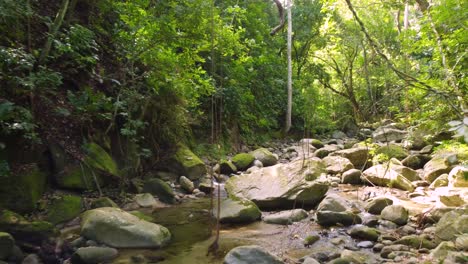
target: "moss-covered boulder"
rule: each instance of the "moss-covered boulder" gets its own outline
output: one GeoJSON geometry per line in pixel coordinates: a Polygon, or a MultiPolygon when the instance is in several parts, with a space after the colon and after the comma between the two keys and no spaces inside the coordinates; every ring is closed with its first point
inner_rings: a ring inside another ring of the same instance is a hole
{"type": "Polygon", "coordinates": [[[376,155],[381,154],[382,154],[389,158],[387,159],[395,158],[399,160],[402,160],[408,156],[409,152],[402,147],[398,145],[393,144],[389,144],[389,145],[382,146],[376,149],[375,153],[376,155]]]}
{"type": "Polygon", "coordinates": [[[231,161],[222,159],[219,164],[220,168],[220,173],[223,174],[229,175],[232,173],[238,172],[237,171],[237,169],[235,165],[231,161]]]}
{"type": "Polygon", "coordinates": [[[437,247],[438,243],[435,241],[423,235],[408,235],[402,237],[394,242],[394,244],[399,244],[406,245],[413,248],[418,249],[422,248],[433,249],[437,247]]]}
{"type": "Polygon", "coordinates": [[[391,221],[399,225],[404,225],[408,222],[409,213],[407,209],[400,205],[389,205],[383,209],[381,213],[381,217],[382,219],[391,221]]]}
{"type": "Polygon", "coordinates": [[[450,240],[454,240],[458,235],[468,233],[468,214],[463,211],[456,211],[454,210],[444,214],[438,222],[436,226],[435,235],[439,239],[447,241],[450,240]]]}
{"type": "Polygon", "coordinates": [[[76,217],[81,213],[82,209],[82,198],[78,196],[72,195],[64,195],[58,199],[53,201],[49,208],[46,219],[51,223],[56,224],[70,220],[76,217]]]}
{"type": "Polygon", "coordinates": [[[377,198],[370,199],[365,206],[364,209],[371,214],[377,215],[381,215],[380,214],[384,208],[388,206],[393,204],[393,200],[389,198],[385,197],[375,197],[377,198]]]}
{"type": "Polygon", "coordinates": [[[420,169],[422,169],[427,162],[431,159],[430,156],[418,154],[412,154],[408,156],[401,161],[402,165],[403,165],[410,168],[415,170],[420,169]]]}
{"type": "Polygon", "coordinates": [[[102,147],[95,143],[89,143],[84,146],[86,151],[86,155],[84,161],[88,165],[93,168],[97,169],[112,175],[119,177],[120,176],[120,172],[116,163],[106,150],[105,151],[102,147]]]}
{"type": "Polygon", "coordinates": [[[192,180],[197,180],[202,177],[206,173],[206,169],[205,165],[201,159],[192,152],[189,148],[185,146],[180,144],[176,152],[172,158],[172,168],[168,168],[176,172],[180,175],[183,175],[192,180]]]}
{"type": "Polygon", "coordinates": [[[30,222],[20,215],[14,212],[7,210],[2,210],[0,213],[0,229],[11,234],[17,240],[23,241],[31,243],[39,244],[43,241],[51,237],[56,237],[59,233],[52,223],[44,221],[34,221],[30,222]]]}
{"type": "Polygon", "coordinates": [[[87,211],[82,215],[81,228],[81,235],[89,239],[117,248],[159,248],[167,245],[171,238],[171,235],[168,229],[162,226],[142,220],[137,217],[118,208],[105,207],[87,211]]]}
{"type": "MultiPolygon", "coordinates": [[[[225,223],[247,223],[252,222],[257,220],[261,217],[261,213],[259,209],[256,204],[251,201],[247,200],[238,200],[226,199],[221,202],[220,222],[225,223]]],[[[217,216],[217,212],[216,207],[213,211],[213,215],[217,216]]]]}
{"type": "Polygon", "coordinates": [[[173,189],[165,182],[160,179],[154,178],[155,179],[150,179],[145,181],[143,187],[143,192],[149,193],[156,196],[162,201],[168,203],[174,203],[175,201],[175,195],[173,189]]]}
{"type": "Polygon", "coordinates": [[[113,207],[117,208],[119,207],[113,200],[108,197],[101,197],[92,201],[90,204],[91,209],[93,209],[103,207],[113,207]]]}
{"type": "Polygon", "coordinates": [[[348,232],[351,237],[360,239],[365,240],[373,241],[377,241],[380,235],[380,233],[377,229],[370,227],[369,227],[362,225],[357,225],[353,227],[352,227],[348,232]]]}
{"type": "Polygon", "coordinates": [[[240,153],[236,155],[231,159],[233,164],[234,164],[239,171],[243,171],[248,169],[253,163],[255,159],[256,158],[252,155],[248,153],[240,153]]]}
{"type": "Polygon", "coordinates": [[[264,148],[259,148],[249,153],[252,155],[263,164],[264,167],[272,166],[276,164],[278,161],[276,157],[268,149],[264,148]]]}
{"type": "Polygon", "coordinates": [[[370,157],[368,148],[364,147],[357,147],[359,148],[355,148],[340,150],[333,153],[330,155],[336,156],[340,156],[346,158],[352,163],[355,168],[359,169],[363,168],[364,164],[365,166],[369,157],[370,157]]]}
{"type": "Polygon", "coordinates": [[[9,234],[4,232],[0,232],[0,261],[1,259],[5,259],[8,257],[12,254],[14,245],[15,245],[15,241],[13,237],[9,234]]]}
{"type": "Polygon", "coordinates": [[[32,164],[22,165],[19,169],[7,174],[0,175],[0,208],[5,208],[23,213],[29,212],[36,208],[36,203],[41,197],[45,189],[47,178],[47,174],[39,168],[37,164],[33,163],[32,164]]]}

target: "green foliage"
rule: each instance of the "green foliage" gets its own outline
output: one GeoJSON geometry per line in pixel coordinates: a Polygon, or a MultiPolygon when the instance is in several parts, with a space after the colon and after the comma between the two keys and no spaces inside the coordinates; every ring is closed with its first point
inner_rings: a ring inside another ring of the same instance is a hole
{"type": "Polygon", "coordinates": [[[459,161],[464,164],[468,164],[468,145],[465,143],[461,143],[456,141],[450,140],[452,141],[442,141],[441,144],[434,149],[434,155],[441,155],[445,153],[456,153],[459,161]]]}
{"type": "Polygon", "coordinates": [[[11,102],[6,100],[4,101],[0,101],[0,135],[3,134],[4,135],[17,134],[21,135],[25,138],[34,141],[39,141],[38,135],[35,130],[36,126],[34,122],[31,114],[29,110],[25,109],[24,107],[18,106],[11,102]]]}

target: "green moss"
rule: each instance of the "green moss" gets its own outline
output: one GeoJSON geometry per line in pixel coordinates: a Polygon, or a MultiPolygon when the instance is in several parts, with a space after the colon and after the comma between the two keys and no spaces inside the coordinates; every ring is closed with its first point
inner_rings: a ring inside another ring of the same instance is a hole
{"type": "Polygon", "coordinates": [[[40,241],[49,237],[53,237],[59,234],[58,230],[54,226],[52,223],[44,221],[36,221],[30,222],[20,215],[14,212],[7,210],[2,210],[0,213],[0,229],[13,235],[18,240],[35,242],[40,241]]]}
{"type": "Polygon", "coordinates": [[[161,201],[169,203],[173,203],[175,195],[171,187],[165,182],[160,179],[156,178],[148,180],[144,183],[143,189],[143,193],[144,192],[150,193],[158,197],[161,201]]]}
{"type": "Polygon", "coordinates": [[[6,208],[21,212],[29,212],[36,208],[36,203],[41,197],[45,189],[47,174],[41,171],[36,163],[26,165],[19,171],[5,177],[0,177],[0,208],[6,208]]]}
{"type": "Polygon", "coordinates": [[[219,164],[220,166],[220,172],[223,174],[228,174],[235,173],[237,171],[237,167],[230,161],[226,160],[221,160],[219,164]]]}
{"type": "Polygon", "coordinates": [[[376,155],[380,155],[381,154],[385,155],[388,159],[395,158],[399,160],[401,160],[407,157],[408,156],[408,152],[403,148],[400,146],[392,144],[384,146],[378,148],[375,152],[376,155]]]}
{"type": "Polygon", "coordinates": [[[242,153],[235,155],[232,159],[233,164],[235,165],[237,169],[242,171],[248,169],[255,159],[256,158],[252,155],[248,153],[242,153]]]}
{"type": "Polygon", "coordinates": [[[70,195],[66,195],[55,201],[49,206],[49,211],[47,215],[47,220],[54,224],[56,224],[70,220],[79,215],[82,209],[82,201],[81,197],[77,196],[70,195]]]}
{"type": "Polygon", "coordinates": [[[133,211],[129,213],[137,217],[142,220],[150,222],[153,222],[153,217],[145,214],[139,211],[133,211]]]}
{"type": "Polygon", "coordinates": [[[180,174],[185,176],[192,180],[198,179],[204,174],[206,173],[206,169],[205,165],[202,160],[198,157],[189,149],[185,146],[180,144],[178,149],[173,158],[176,166],[180,174]]]}
{"type": "Polygon", "coordinates": [[[103,207],[114,207],[118,208],[118,205],[113,201],[109,198],[107,197],[101,197],[91,202],[90,207],[93,209],[103,207]]]}
{"type": "Polygon", "coordinates": [[[409,235],[403,237],[396,241],[395,240],[395,244],[401,244],[409,246],[413,248],[418,249],[423,248],[432,249],[436,248],[438,244],[434,241],[428,239],[421,236],[415,235],[409,235]]]}
{"type": "Polygon", "coordinates": [[[316,235],[311,235],[307,236],[304,240],[304,246],[308,247],[312,245],[320,239],[320,236],[316,235]]]}
{"type": "Polygon", "coordinates": [[[317,139],[312,139],[310,143],[312,146],[318,149],[321,148],[325,147],[324,146],[323,142],[317,139]]]}
{"type": "Polygon", "coordinates": [[[85,163],[92,167],[106,172],[112,175],[117,176],[121,176],[117,166],[115,162],[112,158],[103,148],[98,145],[94,143],[90,143],[84,146],[87,151],[87,155],[85,158],[85,163]]]}
{"type": "MultiPolygon", "coordinates": [[[[96,184],[92,172],[90,168],[84,164],[79,165],[73,165],[66,167],[64,171],[56,178],[57,183],[60,187],[68,189],[89,190],[96,189],[96,184]]],[[[100,174],[95,173],[99,183],[101,183],[100,178],[100,174]]]]}
{"type": "Polygon", "coordinates": [[[458,154],[457,155],[458,160],[463,164],[468,164],[468,144],[462,143],[455,141],[449,140],[451,141],[443,141],[441,145],[435,148],[434,155],[435,156],[443,156],[447,154],[454,153],[458,154]]]}

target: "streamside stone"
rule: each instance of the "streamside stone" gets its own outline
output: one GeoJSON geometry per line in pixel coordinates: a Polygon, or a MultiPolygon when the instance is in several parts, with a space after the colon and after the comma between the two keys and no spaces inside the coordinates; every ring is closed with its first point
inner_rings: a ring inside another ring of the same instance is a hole
{"type": "Polygon", "coordinates": [[[220,173],[222,174],[229,175],[232,173],[238,172],[237,171],[237,169],[235,165],[231,161],[227,160],[221,160],[219,164],[220,168],[220,173]]]}
{"type": "MultiPolygon", "coordinates": [[[[220,223],[246,223],[253,222],[261,218],[261,212],[255,203],[251,201],[247,200],[238,200],[226,199],[221,202],[221,206],[220,223]]],[[[212,212],[217,218],[217,211],[215,207],[212,212]]]]}
{"type": "Polygon", "coordinates": [[[58,199],[54,200],[50,206],[49,206],[47,215],[46,219],[51,223],[56,224],[70,220],[76,217],[81,213],[82,209],[82,199],[80,196],[70,195],[64,195],[58,199]]]}
{"type": "Polygon", "coordinates": [[[323,160],[327,166],[326,168],[327,172],[331,174],[340,174],[344,172],[354,168],[353,164],[346,158],[338,156],[330,156],[323,158],[323,160]]]}
{"type": "Polygon", "coordinates": [[[377,241],[378,237],[379,237],[380,233],[377,229],[369,227],[362,225],[354,225],[348,232],[351,237],[360,239],[365,240],[373,241],[377,241]]]}
{"type": "Polygon", "coordinates": [[[181,176],[179,179],[179,183],[182,189],[189,193],[191,193],[193,192],[195,188],[194,184],[191,180],[184,176],[181,176]]]}
{"type": "Polygon", "coordinates": [[[268,149],[264,148],[260,148],[251,152],[250,154],[256,158],[254,159],[256,159],[262,162],[263,166],[266,167],[275,165],[278,161],[278,160],[268,149]]]}
{"type": "Polygon", "coordinates": [[[294,209],[292,210],[283,211],[275,213],[274,213],[264,217],[263,219],[266,223],[277,224],[285,225],[300,221],[303,219],[307,218],[308,214],[306,210],[300,209],[294,209]]]}
{"type": "Polygon", "coordinates": [[[254,264],[252,263],[259,264],[284,264],[280,259],[268,252],[261,247],[252,245],[250,246],[241,246],[234,248],[228,252],[224,259],[224,264],[254,264]]]}
{"type": "Polygon", "coordinates": [[[89,246],[91,247],[84,247],[78,248],[72,256],[71,260],[73,264],[91,264],[106,263],[114,259],[118,256],[118,251],[113,248],[89,246]]]}
{"type": "Polygon", "coordinates": [[[20,215],[8,210],[2,210],[0,213],[0,230],[1,230],[10,234],[18,241],[21,241],[36,244],[40,244],[41,242],[50,238],[56,237],[59,233],[52,223],[44,221],[29,221],[20,215]]]}
{"type": "Polygon", "coordinates": [[[425,248],[429,249],[433,249],[437,247],[438,243],[432,239],[429,238],[423,235],[408,235],[402,237],[394,242],[394,244],[400,244],[409,246],[416,249],[425,248]]]}
{"type": "Polygon", "coordinates": [[[333,153],[330,155],[336,156],[340,156],[346,158],[353,164],[354,168],[360,169],[364,167],[364,164],[365,166],[369,157],[370,157],[368,149],[364,147],[357,147],[359,148],[355,148],[340,150],[333,153]]]}
{"type": "Polygon", "coordinates": [[[143,187],[143,192],[149,193],[156,196],[163,202],[170,203],[174,203],[175,201],[175,195],[171,187],[166,182],[162,180],[157,178],[153,178],[145,181],[143,187]]]}
{"type": "Polygon", "coordinates": [[[381,164],[373,166],[363,172],[361,177],[362,181],[370,183],[374,185],[388,187],[392,187],[407,191],[413,191],[414,187],[409,180],[399,173],[397,171],[393,170],[391,165],[389,163],[385,164],[381,164]]]}
{"type": "Polygon", "coordinates": [[[113,200],[108,197],[101,197],[97,199],[92,201],[90,205],[91,209],[92,209],[103,207],[114,207],[118,208],[118,206],[113,200]]]}
{"type": "Polygon", "coordinates": [[[82,215],[81,226],[81,235],[89,239],[117,248],[159,248],[168,244],[171,238],[171,235],[168,229],[160,225],[141,220],[137,217],[118,208],[106,207],[88,210],[82,215]]]}
{"type": "Polygon", "coordinates": [[[376,197],[378,198],[374,198],[368,201],[364,208],[365,208],[365,210],[371,214],[378,215],[380,215],[383,209],[388,206],[393,204],[393,200],[389,199],[391,198],[383,197],[376,197]]]}
{"type": "Polygon", "coordinates": [[[244,174],[231,177],[226,183],[225,188],[230,197],[234,199],[247,199],[252,201],[257,204],[260,208],[270,209],[289,208],[295,204],[303,204],[306,206],[315,206],[324,196],[328,189],[328,183],[313,180],[317,173],[306,175],[309,170],[308,165],[312,166],[317,162],[298,160],[287,164],[280,164],[260,169],[249,174],[244,174]]]}
{"type": "Polygon", "coordinates": [[[381,213],[381,218],[385,220],[388,220],[399,225],[404,225],[407,223],[409,214],[407,209],[400,205],[391,205],[384,208],[381,213]]]}
{"type": "Polygon", "coordinates": [[[202,177],[206,173],[206,169],[205,165],[202,160],[191,151],[187,146],[179,144],[176,152],[172,158],[172,165],[170,169],[174,170],[180,175],[184,175],[191,180],[197,180],[202,177]]]}
{"type": "Polygon", "coordinates": [[[0,232],[0,259],[5,259],[11,255],[12,254],[15,243],[15,241],[13,237],[9,234],[4,232],[0,232]]]}
{"type": "Polygon", "coordinates": [[[407,133],[406,131],[400,130],[394,127],[388,126],[383,126],[378,128],[372,133],[373,141],[376,142],[390,142],[394,141],[398,142],[402,140],[406,137],[407,133]]]}
{"type": "Polygon", "coordinates": [[[249,169],[247,168],[251,167],[255,159],[255,158],[252,154],[246,153],[240,153],[236,155],[231,159],[233,164],[234,164],[239,171],[243,171],[249,169]]]}
{"type": "Polygon", "coordinates": [[[429,182],[431,182],[431,183],[441,175],[445,173],[449,173],[453,167],[451,162],[452,158],[457,156],[454,154],[451,156],[439,156],[435,157],[425,164],[424,167],[423,178],[429,182]]]}
{"type": "Polygon", "coordinates": [[[341,182],[344,184],[358,184],[362,183],[361,178],[362,173],[360,170],[356,169],[350,169],[342,174],[341,182]]]}
{"type": "Polygon", "coordinates": [[[317,223],[323,226],[329,226],[333,225],[340,224],[347,226],[354,224],[359,224],[363,222],[360,216],[352,212],[350,208],[346,203],[343,198],[335,194],[329,194],[322,201],[317,208],[316,213],[316,217],[317,223]]]}
{"type": "Polygon", "coordinates": [[[468,167],[459,166],[455,166],[450,172],[448,176],[448,186],[451,187],[468,187],[468,167]]]}
{"type": "Polygon", "coordinates": [[[440,239],[446,241],[450,240],[454,240],[458,235],[468,233],[468,215],[462,210],[453,210],[443,215],[436,225],[435,236],[440,239]]]}

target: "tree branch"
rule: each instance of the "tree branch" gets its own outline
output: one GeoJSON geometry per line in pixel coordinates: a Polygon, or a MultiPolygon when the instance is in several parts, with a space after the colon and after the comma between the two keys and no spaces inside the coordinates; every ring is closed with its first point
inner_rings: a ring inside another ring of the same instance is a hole
{"type": "Polygon", "coordinates": [[[272,36],[274,35],[280,30],[284,27],[285,23],[284,13],[284,9],[280,1],[281,0],[273,0],[275,3],[277,7],[279,14],[280,24],[276,26],[276,27],[271,30],[270,35],[272,36]]]}

